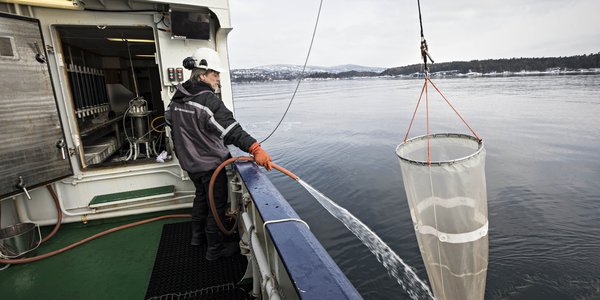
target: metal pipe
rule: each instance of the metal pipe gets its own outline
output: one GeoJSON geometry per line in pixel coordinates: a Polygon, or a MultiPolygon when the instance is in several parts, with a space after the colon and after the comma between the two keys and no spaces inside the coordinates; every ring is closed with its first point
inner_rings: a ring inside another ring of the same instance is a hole
{"type": "Polygon", "coordinates": [[[84,76],[86,84],[86,88],[88,96],[88,102],[91,109],[95,106],[95,102],[93,88],[92,75],[89,67],[85,66],[84,67],[84,76]]]}
{"type": "Polygon", "coordinates": [[[76,112],[80,108],[79,99],[76,95],[75,80],[75,79],[73,71],[73,65],[71,64],[69,64],[67,71],[69,79],[69,85],[71,86],[73,102],[74,102],[76,112]]]}
{"type": "Polygon", "coordinates": [[[84,109],[88,109],[90,106],[89,96],[88,93],[87,84],[84,72],[84,67],[78,66],[76,66],[76,70],[77,74],[82,97],[83,107],[84,109]]]}
{"type": "Polygon", "coordinates": [[[95,90],[94,73],[94,71],[92,67],[88,67],[87,69],[88,75],[90,92],[92,103],[92,108],[95,108],[97,105],[97,94],[95,90]]]}
{"type": "Polygon", "coordinates": [[[254,226],[247,212],[242,213],[242,217],[244,224],[247,229],[250,236],[251,247],[254,252],[254,257],[256,260],[263,284],[263,285],[268,296],[267,298],[273,300],[281,300],[280,296],[276,286],[275,285],[273,277],[269,267],[268,261],[264,253],[260,242],[254,226]]]}
{"type": "Polygon", "coordinates": [[[105,75],[103,70],[101,70],[100,73],[100,81],[102,96],[103,100],[103,104],[107,104],[109,103],[106,88],[106,84],[105,75]]]}
{"type": "Polygon", "coordinates": [[[259,268],[255,258],[253,258],[250,255],[252,264],[253,280],[253,285],[252,296],[256,298],[258,298],[260,294],[260,282],[259,280],[255,280],[253,279],[258,279],[260,276],[259,268]]]}
{"type": "Polygon", "coordinates": [[[130,44],[128,40],[126,41],[127,45],[127,48],[129,56],[129,60],[132,74],[132,78],[134,85],[136,96],[137,99],[139,96],[139,92],[136,79],[134,66],[133,65],[131,53],[130,48],[130,44]]]}
{"type": "Polygon", "coordinates": [[[72,55],[71,46],[68,46],[69,61],[68,70],[69,81],[71,86],[71,94],[74,101],[75,106],[75,110],[78,111],[83,108],[80,89],[76,71],[75,70],[75,66],[72,55]]]}
{"type": "Polygon", "coordinates": [[[92,68],[92,79],[94,90],[94,96],[96,103],[94,104],[98,107],[100,107],[102,101],[99,89],[100,88],[98,75],[98,71],[96,68],[92,68]]]}

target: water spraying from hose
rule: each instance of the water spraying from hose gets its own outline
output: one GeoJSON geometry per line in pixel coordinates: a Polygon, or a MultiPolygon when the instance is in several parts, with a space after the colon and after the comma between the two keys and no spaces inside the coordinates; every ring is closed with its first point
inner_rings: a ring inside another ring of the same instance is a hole
{"type": "MultiPolygon", "coordinates": [[[[411,299],[417,300],[426,299],[435,299],[428,287],[402,259],[378,236],[363,223],[344,208],[340,206],[305,182],[293,173],[286,169],[272,162],[272,167],[285,174],[305,188],[327,211],[346,226],[374,254],[379,262],[387,269],[389,275],[396,279],[399,285],[410,295],[411,299]]],[[[252,157],[241,156],[231,158],[225,161],[214,171],[209,184],[209,190],[208,194],[210,207],[216,222],[221,231],[225,234],[232,234],[237,224],[234,224],[231,230],[225,229],[217,213],[213,192],[213,186],[217,176],[224,167],[236,161],[254,161],[252,157]]]]}
{"type": "Polygon", "coordinates": [[[411,299],[417,300],[424,299],[435,299],[428,287],[415,273],[412,268],[405,263],[384,241],[362,222],[344,208],[340,206],[299,178],[298,182],[332,215],[346,226],[355,236],[359,238],[364,245],[375,255],[377,259],[387,270],[389,275],[396,279],[399,285],[410,295],[411,299]]]}

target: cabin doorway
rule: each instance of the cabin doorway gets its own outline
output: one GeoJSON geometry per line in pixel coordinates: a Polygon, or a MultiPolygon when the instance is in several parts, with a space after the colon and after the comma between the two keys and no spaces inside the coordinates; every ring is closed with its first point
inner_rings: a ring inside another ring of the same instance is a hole
{"type": "Polygon", "coordinates": [[[55,27],[59,38],[63,61],[63,70],[69,80],[65,84],[72,111],[71,116],[76,124],[80,144],[78,148],[80,161],[83,168],[111,167],[155,162],[157,157],[167,150],[164,131],[164,105],[161,96],[161,83],[153,28],[148,26],[84,26],[60,25],[55,27]]]}

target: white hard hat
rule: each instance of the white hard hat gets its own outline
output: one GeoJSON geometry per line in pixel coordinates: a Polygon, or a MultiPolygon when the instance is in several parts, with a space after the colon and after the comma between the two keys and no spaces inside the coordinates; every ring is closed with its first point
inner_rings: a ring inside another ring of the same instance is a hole
{"type": "Polygon", "coordinates": [[[198,48],[191,57],[194,61],[194,67],[196,68],[212,70],[220,73],[225,71],[222,64],[217,52],[212,49],[208,48],[198,48]]]}

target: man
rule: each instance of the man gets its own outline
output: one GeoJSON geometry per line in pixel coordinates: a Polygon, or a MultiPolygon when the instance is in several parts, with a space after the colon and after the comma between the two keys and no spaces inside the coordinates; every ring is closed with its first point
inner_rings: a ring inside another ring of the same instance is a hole
{"type": "MultiPolygon", "coordinates": [[[[223,238],[210,211],[208,201],[208,185],[213,172],[222,162],[231,156],[225,145],[232,144],[253,155],[257,164],[271,171],[271,158],[253,137],[246,133],[234,118],[232,113],[214,93],[219,86],[219,73],[223,71],[221,62],[216,52],[209,48],[198,48],[191,57],[186,58],[183,63],[184,67],[192,71],[190,79],[179,86],[165,114],[167,122],[171,128],[175,152],[183,169],[187,171],[196,188],[192,212],[192,235],[191,244],[195,246],[207,244],[206,260],[215,260],[225,256],[230,256],[238,251],[237,247],[224,247],[223,238]]],[[[214,195],[215,203],[220,219],[224,220],[228,194],[226,173],[222,170],[216,179],[214,186],[214,195]]]]}

